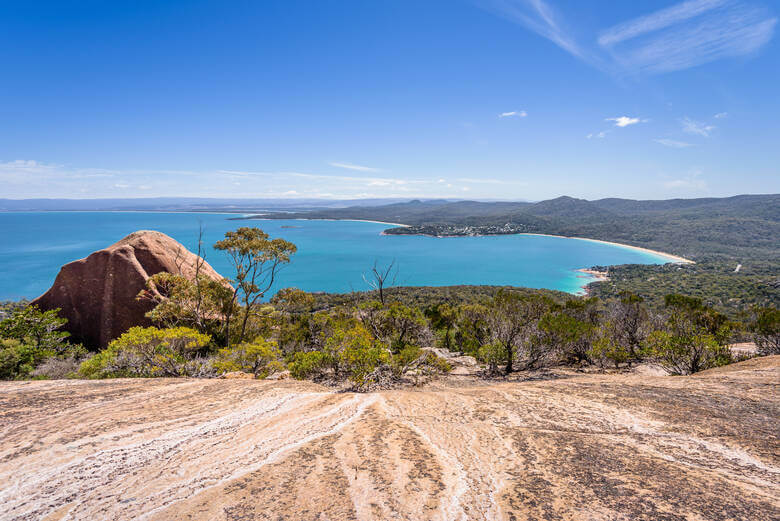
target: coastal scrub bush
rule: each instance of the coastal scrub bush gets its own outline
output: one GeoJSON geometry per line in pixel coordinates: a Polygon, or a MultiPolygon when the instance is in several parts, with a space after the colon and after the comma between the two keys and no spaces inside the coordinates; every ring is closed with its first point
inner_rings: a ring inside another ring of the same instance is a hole
{"type": "Polygon", "coordinates": [[[414,373],[415,376],[429,376],[437,374],[448,373],[452,368],[450,364],[443,358],[437,355],[432,351],[427,349],[423,349],[418,346],[409,344],[392,358],[392,368],[394,373],[397,377],[401,377],[408,373],[414,373]]]}
{"type": "Polygon", "coordinates": [[[5,338],[0,340],[0,379],[8,380],[27,377],[34,369],[36,362],[35,351],[32,345],[22,343],[16,339],[5,338]]]}
{"type": "Polygon", "coordinates": [[[499,367],[506,364],[506,348],[499,342],[490,342],[480,347],[475,358],[486,365],[487,372],[494,375],[499,373],[499,367]]]}
{"type": "Polygon", "coordinates": [[[759,355],[771,355],[780,354],[780,310],[774,307],[768,307],[755,310],[755,318],[750,326],[759,355]]]}
{"type": "Polygon", "coordinates": [[[733,361],[730,351],[726,345],[731,334],[732,326],[725,316],[704,305],[700,299],[675,294],[666,296],[665,301],[666,310],[665,321],[659,329],[650,333],[645,342],[644,354],[661,365],[673,374],[691,374],[709,368],[727,364],[733,361]]]}
{"type": "Polygon", "coordinates": [[[489,325],[486,318],[489,312],[487,306],[480,304],[465,304],[458,307],[455,322],[454,343],[455,347],[459,352],[475,356],[481,347],[490,340],[490,332],[489,325]]]}
{"type": "Polygon", "coordinates": [[[58,330],[68,321],[58,316],[58,310],[42,311],[34,306],[14,308],[9,317],[0,322],[0,379],[43,378],[62,378],[72,371],[66,371],[62,368],[70,362],[70,368],[85,356],[86,351],[81,345],[74,345],[67,342],[68,333],[58,330]],[[61,370],[53,370],[54,365],[59,366],[61,370]],[[44,368],[36,370],[42,364],[46,364],[44,368]]]}
{"type": "Polygon", "coordinates": [[[317,379],[323,376],[327,371],[331,370],[334,364],[331,356],[321,351],[311,351],[309,352],[298,352],[294,353],[292,361],[288,364],[288,368],[292,377],[296,379],[317,379]]]}
{"type": "Polygon", "coordinates": [[[155,324],[163,328],[182,327],[190,327],[210,336],[217,341],[223,340],[224,328],[224,318],[228,311],[232,294],[230,285],[199,273],[194,280],[182,275],[165,272],[160,272],[150,277],[146,283],[146,288],[139,293],[138,298],[152,302],[155,306],[146,316],[155,324]]]}
{"type": "Polygon", "coordinates": [[[630,356],[629,350],[618,342],[610,335],[605,335],[601,334],[593,342],[588,352],[588,357],[603,369],[609,364],[613,364],[616,370],[621,364],[627,362],[630,356]]]}
{"type": "Polygon", "coordinates": [[[384,347],[374,339],[370,332],[361,323],[356,323],[350,327],[336,329],[325,343],[325,351],[331,353],[336,362],[336,376],[346,375],[353,384],[356,390],[362,390],[375,381],[372,374],[379,365],[390,361],[390,355],[384,347]]]}
{"type": "Polygon", "coordinates": [[[56,353],[65,351],[70,347],[66,340],[69,336],[68,332],[60,331],[61,327],[66,324],[68,319],[58,317],[59,309],[42,311],[36,306],[28,306],[13,311],[11,316],[0,322],[0,338],[15,339],[23,343],[31,345],[37,352],[51,352],[56,353]]]}
{"type": "Polygon", "coordinates": [[[361,305],[358,309],[358,315],[365,326],[377,340],[384,342],[388,345],[393,353],[397,353],[408,344],[420,345],[428,343],[432,339],[429,327],[429,323],[422,311],[418,308],[394,302],[386,306],[378,301],[374,301],[361,305]]]}
{"type": "Polygon", "coordinates": [[[591,340],[593,332],[593,326],[589,323],[571,316],[564,311],[545,314],[539,322],[539,327],[543,334],[547,345],[553,347],[565,363],[589,361],[589,354],[591,347],[591,340]]]}
{"type": "Polygon", "coordinates": [[[251,373],[260,378],[264,378],[276,372],[284,370],[285,366],[280,360],[281,354],[276,343],[259,337],[252,342],[247,342],[228,348],[219,349],[214,364],[214,368],[221,373],[238,371],[251,373]]]}
{"type": "Polygon", "coordinates": [[[87,378],[125,377],[190,376],[200,376],[211,372],[210,363],[201,357],[211,342],[211,338],[193,329],[184,327],[166,329],[134,327],[110,343],[107,348],[81,364],[79,371],[80,375],[87,378]]]}
{"type": "Polygon", "coordinates": [[[714,335],[703,333],[694,333],[686,335],[676,335],[667,331],[659,331],[650,332],[646,344],[646,353],[650,358],[675,375],[683,375],[692,374],[705,369],[728,364],[732,361],[730,350],[726,346],[720,345],[714,335]]]}

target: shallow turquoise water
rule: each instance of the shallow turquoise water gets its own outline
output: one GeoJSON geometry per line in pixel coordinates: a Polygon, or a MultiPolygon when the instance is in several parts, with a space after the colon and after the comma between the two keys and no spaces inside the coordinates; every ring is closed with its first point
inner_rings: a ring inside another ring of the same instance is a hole
{"type": "MultiPolygon", "coordinates": [[[[211,245],[222,237],[225,231],[242,226],[258,226],[274,237],[282,237],[296,244],[299,250],[290,265],[283,270],[278,287],[294,286],[309,291],[341,292],[368,289],[361,275],[369,270],[375,259],[384,264],[395,259],[399,267],[397,285],[495,284],[555,289],[575,293],[588,281],[576,269],[599,265],[635,263],[659,264],[667,261],[661,256],[622,247],[574,239],[522,235],[479,237],[437,238],[414,236],[384,236],[379,233],[389,225],[351,221],[229,221],[231,215],[194,213],[92,212],[36,212],[32,213],[0,213],[0,300],[37,297],[51,286],[61,265],[83,257],[96,250],[107,247],[133,231],[144,229],[158,230],[173,237],[191,250],[195,250],[199,223],[205,227],[205,244],[211,245]]],[[[222,253],[209,249],[206,256],[208,262],[221,274],[230,277],[230,268],[222,253]]]]}

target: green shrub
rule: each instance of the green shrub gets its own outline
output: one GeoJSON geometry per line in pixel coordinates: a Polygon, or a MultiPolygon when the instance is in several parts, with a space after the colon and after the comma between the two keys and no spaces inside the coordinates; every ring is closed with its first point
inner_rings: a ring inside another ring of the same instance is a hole
{"type": "Polygon", "coordinates": [[[239,371],[251,373],[260,378],[264,378],[273,373],[284,370],[284,365],[280,361],[281,354],[275,342],[266,340],[261,337],[252,342],[243,343],[233,347],[220,349],[213,367],[220,373],[239,371]]]}
{"type": "Polygon", "coordinates": [[[330,355],[321,351],[313,351],[309,352],[298,352],[293,355],[293,360],[288,364],[288,368],[292,377],[298,379],[316,378],[322,375],[333,366],[333,361],[330,355]]]}
{"type": "Polygon", "coordinates": [[[79,370],[80,375],[87,378],[125,377],[190,376],[197,376],[209,371],[206,361],[199,358],[211,341],[210,336],[198,332],[192,329],[184,327],[166,329],[134,327],[112,342],[107,348],[82,364],[79,370]]]}
{"type": "Polygon", "coordinates": [[[497,374],[499,371],[499,367],[507,363],[507,349],[499,342],[494,341],[486,344],[480,347],[477,353],[477,360],[487,365],[487,371],[491,374],[497,374]]]}
{"type": "Polygon", "coordinates": [[[730,350],[719,343],[714,335],[700,332],[683,335],[676,335],[667,331],[658,330],[651,333],[647,340],[645,351],[647,356],[668,370],[671,374],[680,375],[692,374],[702,370],[728,364],[733,361],[730,350]]]}
{"type": "Polygon", "coordinates": [[[628,361],[630,354],[628,349],[610,338],[602,336],[596,339],[593,343],[588,353],[589,358],[597,363],[600,367],[604,368],[609,363],[613,364],[616,369],[619,368],[619,365],[628,361]]]}
{"type": "Polygon", "coordinates": [[[755,319],[751,325],[755,343],[759,354],[764,355],[769,355],[780,354],[780,310],[774,307],[768,307],[756,310],[756,315],[755,319]]]}

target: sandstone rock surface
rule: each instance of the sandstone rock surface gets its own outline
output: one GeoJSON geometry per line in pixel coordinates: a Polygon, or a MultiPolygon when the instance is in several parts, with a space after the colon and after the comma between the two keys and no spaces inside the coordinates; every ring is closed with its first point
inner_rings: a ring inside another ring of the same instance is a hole
{"type": "Polygon", "coordinates": [[[560,374],[555,379],[511,382],[450,378],[422,388],[362,394],[335,393],[308,382],[204,379],[0,382],[0,521],[69,519],[74,520],[415,520],[614,520],[679,521],[780,519],[780,356],[760,358],[688,377],[611,374],[560,374]]]}
{"type": "MultiPolygon", "coordinates": [[[[87,257],[67,264],[62,267],[52,287],[44,294],[31,303],[45,310],[60,308],[60,315],[68,319],[65,329],[71,333],[73,340],[92,348],[103,347],[131,327],[151,325],[145,314],[153,308],[151,302],[137,300],[136,296],[143,289],[149,277],[160,272],[179,273],[188,277],[194,277],[197,256],[169,236],[156,231],[139,231],[131,234],[105,249],[92,253],[87,257]]],[[[200,269],[202,274],[218,279],[223,278],[209,265],[205,262],[200,269]]]]}

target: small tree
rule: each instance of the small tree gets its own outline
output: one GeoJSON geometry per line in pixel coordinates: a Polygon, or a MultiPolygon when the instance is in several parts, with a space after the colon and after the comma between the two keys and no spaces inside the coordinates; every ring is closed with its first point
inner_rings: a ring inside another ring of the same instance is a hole
{"type": "Polygon", "coordinates": [[[753,333],[754,341],[757,347],[758,353],[762,355],[773,355],[780,354],[780,310],[774,307],[768,307],[766,308],[760,308],[755,310],[755,318],[751,325],[751,329],[753,333]]]}
{"type": "Polygon", "coordinates": [[[638,359],[641,354],[641,348],[647,335],[648,323],[648,312],[643,302],[643,298],[630,292],[623,292],[619,300],[611,305],[608,312],[608,319],[612,326],[614,340],[624,346],[630,359],[638,359]]]}
{"type": "Polygon", "coordinates": [[[398,268],[394,259],[385,267],[378,266],[378,261],[375,260],[370,272],[363,274],[363,280],[375,291],[379,293],[380,304],[385,305],[385,297],[384,290],[389,287],[395,285],[398,273],[398,268]]]}
{"type": "Polygon", "coordinates": [[[191,327],[211,336],[217,341],[227,341],[223,336],[226,316],[238,311],[238,305],[232,300],[233,294],[232,287],[222,281],[218,281],[201,274],[194,280],[179,274],[161,272],[151,276],[146,283],[146,288],[139,293],[138,298],[152,302],[156,306],[146,315],[155,324],[162,327],[191,327]]]}
{"type": "Polygon", "coordinates": [[[215,249],[224,251],[235,269],[234,290],[226,311],[225,330],[226,345],[231,346],[230,325],[234,303],[239,302],[243,305],[240,328],[237,337],[237,342],[241,343],[245,337],[247,323],[255,305],[271,289],[282,266],[290,262],[290,258],[297,250],[295,245],[283,239],[269,239],[269,235],[257,227],[242,227],[237,230],[226,232],[225,239],[219,241],[214,245],[215,249]]]}
{"type": "Polygon", "coordinates": [[[0,322],[0,338],[15,339],[30,345],[37,351],[50,351],[54,354],[62,352],[70,346],[66,341],[70,334],[59,329],[66,324],[67,320],[58,316],[60,308],[43,312],[36,306],[28,306],[23,308],[15,310],[10,317],[0,322]]]}
{"type": "Polygon", "coordinates": [[[608,364],[613,364],[616,370],[619,368],[620,364],[628,361],[630,356],[629,350],[621,343],[616,339],[614,334],[615,328],[608,322],[595,331],[595,339],[592,343],[588,355],[591,360],[596,362],[602,369],[608,364]]]}
{"type": "Polygon", "coordinates": [[[672,374],[683,375],[692,374],[708,368],[727,364],[731,362],[731,356],[728,348],[719,344],[713,335],[700,332],[692,332],[685,334],[674,334],[668,331],[654,331],[648,337],[646,344],[646,351],[649,356],[672,374]]]}
{"type": "Polygon", "coordinates": [[[525,368],[535,367],[547,355],[539,341],[539,322],[546,312],[557,305],[548,297],[534,294],[526,295],[511,291],[500,290],[491,301],[485,318],[492,341],[500,344],[504,347],[506,361],[505,370],[507,374],[514,370],[516,354],[521,360],[525,368]]]}
{"type": "Polygon", "coordinates": [[[455,325],[453,339],[456,347],[459,352],[469,354],[473,356],[477,354],[480,348],[490,341],[490,328],[487,318],[490,311],[487,306],[480,304],[469,304],[458,306],[456,312],[455,325]]]}
{"type": "Polygon", "coordinates": [[[445,349],[450,350],[454,350],[454,339],[453,331],[457,322],[458,314],[456,308],[447,303],[442,303],[430,308],[426,310],[425,314],[430,321],[433,328],[438,332],[439,337],[439,345],[445,349]]]}
{"type": "Polygon", "coordinates": [[[573,317],[562,311],[546,313],[539,323],[539,328],[543,332],[545,341],[547,345],[562,356],[565,361],[583,362],[588,359],[594,327],[589,323],[573,317]]]}
{"type": "Polygon", "coordinates": [[[726,344],[731,333],[731,325],[725,316],[702,304],[700,299],[679,295],[666,295],[665,300],[665,321],[660,329],[649,334],[645,344],[644,352],[650,357],[673,374],[691,374],[709,368],[730,363],[732,359],[731,354],[726,344]]]}

